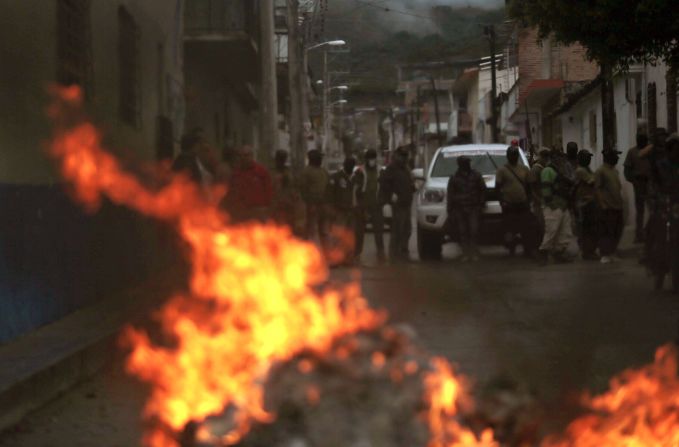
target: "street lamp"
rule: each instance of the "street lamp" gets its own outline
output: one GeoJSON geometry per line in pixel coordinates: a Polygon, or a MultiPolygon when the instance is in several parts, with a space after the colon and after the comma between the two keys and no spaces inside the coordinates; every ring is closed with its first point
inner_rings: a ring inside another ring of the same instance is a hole
{"type": "Polygon", "coordinates": [[[327,90],[331,91],[334,90],[346,91],[350,88],[349,87],[345,85],[342,85],[338,86],[331,87],[327,90]]]}
{"type": "Polygon", "coordinates": [[[332,41],[328,41],[311,46],[306,48],[306,51],[308,51],[325,46],[342,46],[346,44],[347,43],[343,40],[330,40],[332,41]]]}
{"type": "MultiPolygon", "coordinates": [[[[345,40],[331,40],[308,47],[305,50],[305,55],[311,50],[324,47],[323,77],[322,81],[317,81],[318,85],[322,84],[325,86],[329,85],[328,70],[328,56],[327,47],[337,47],[346,45],[345,40]]],[[[323,92],[323,140],[322,145],[324,153],[327,147],[328,133],[328,89],[324,87],[323,92]]]]}
{"type": "Polygon", "coordinates": [[[345,99],[341,99],[339,100],[334,102],[328,105],[328,107],[332,107],[336,105],[342,105],[347,103],[348,101],[345,99]]]}

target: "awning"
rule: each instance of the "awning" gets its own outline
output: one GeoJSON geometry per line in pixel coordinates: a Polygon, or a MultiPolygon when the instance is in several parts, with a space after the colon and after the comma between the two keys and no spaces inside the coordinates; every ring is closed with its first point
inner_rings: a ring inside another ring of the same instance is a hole
{"type": "Polygon", "coordinates": [[[562,88],[566,85],[565,81],[557,79],[539,79],[531,82],[526,90],[523,94],[520,102],[523,106],[527,100],[529,107],[539,106],[547,102],[560,92],[562,88]]]}

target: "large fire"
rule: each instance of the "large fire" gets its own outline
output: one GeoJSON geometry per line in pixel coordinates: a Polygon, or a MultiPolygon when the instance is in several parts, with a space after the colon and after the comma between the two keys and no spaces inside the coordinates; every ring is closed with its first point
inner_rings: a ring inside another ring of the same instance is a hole
{"type": "Polygon", "coordinates": [[[677,377],[677,355],[674,349],[669,347],[661,347],[656,353],[655,363],[643,368],[625,371],[611,381],[609,391],[601,395],[593,397],[585,396],[583,404],[592,412],[572,422],[564,436],[546,440],[542,447],[672,447],[679,446],[679,381],[677,377]]]}
{"type": "MultiPolygon", "coordinates": [[[[155,344],[145,332],[130,328],[123,336],[131,351],[127,363],[128,371],[152,386],[144,416],[150,425],[143,444],[152,447],[176,447],[186,426],[218,415],[231,414],[229,430],[221,436],[199,427],[197,439],[216,445],[234,445],[244,438],[254,423],[271,423],[276,417],[264,405],[264,383],[273,366],[290,360],[302,352],[312,352],[319,356],[329,355],[335,341],[365,331],[383,330],[387,316],[369,308],[356,283],[339,288],[323,287],[328,273],[320,252],[311,244],[294,238],[288,229],[269,224],[229,225],[227,217],[214,204],[226,191],[216,190],[207,196],[184,177],[175,177],[154,191],[123,170],[117,159],[102,149],[99,131],[80,114],[82,97],[78,88],[55,89],[55,101],[49,112],[56,125],[51,151],[79,201],[94,210],[103,196],[146,215],[174,223],[182,239],[189,244],[192,269],[189,292],[170,299],[157,314],[167,341],[155,344]]],[[[675,355],[667,349],[660,349],[655,364],[641,370],[628,372],[613,382],[611,392],[585,401],[593,413],[572,423],[564,436],[544,440],[543,447],[642,447],[679,445],[679,388],[675,355]]],[[[431,437],[427,447],[498,446],[489,428],[478,435],[462,425],[459,416],[460,407],[468,400],[463,382],[444,359],[432,359],[425,369],[411,361],[388,372],[394,383],[417,372],[422,381],[422,417],[431,437]]],[[[383,353],[375,351],[370,358],[374,367],[381,368],[388,362],[383,353]]],[[[313,386],[306,391],[312,403],[324,398],[313,386]]],[[[312,365],[301,361],[300,370],[308,372],[312,365]]]]}
{"type": "MultiPolygon", "coordinates": [[[[232,444],[240,440],[254,422],[267,422],[276,417],[264,408],[262,383],[273,363],[284,361],[304,349],[324,353],[338,337],[384,325],[385,316],[369,308],[357,285],[317,291],[328,275],[322,257],[314,245],[294,238],[288,229],[271,225],[229,226],[227,218],[192,183],[181,177],[176,177],[158,191],[151,191],[132,175],[124,171],[117,160],[102,148],[99,132],[89,121],[78,118],[82,98],[78,88],[58,89],[50,114],[57,124],[50,152],[59,162],[63,176],[72,185],[76,197],[90,208],[95,208],[103,194],[118,204],[127,206],[147,215],[176,223],[179,233],[191,248],[192,274],[189,294],[177,296],[167,302],[159,312],[163,331],[174,341],[171,347],[155,345],[144,332],[130,328],[124,336],[131,348],[127,370],[152,385],[152,391],[144,413],[151,426],[144,443],[154,447],[176,446],[178,435],[190,421],[201,421],[230,407],[235,411],[233,428],[220,442],[232,444]]],[[[473,433],[447,424],[443,419],[454,414],[459,385],[449,368],[439,367],[440,374],[434,373],[428,390],[432,401],[430,415],[434,437],[431,446],[443,446],[444,432],[459,430],[468,439],[474,439],[473,433]]],[[[210,433],[198,433],[202,440],[209,441],[210,433]]],[[[224,191],[215,191],[214,198],[224,191]]]]}

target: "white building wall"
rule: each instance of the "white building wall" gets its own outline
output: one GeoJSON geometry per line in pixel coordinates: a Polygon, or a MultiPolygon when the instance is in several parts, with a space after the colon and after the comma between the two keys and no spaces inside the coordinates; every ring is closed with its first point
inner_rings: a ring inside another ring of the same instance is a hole
{"type": "Polygon", "coordinates": [[[649,65],[645,66],[644,98],[646,98],[645,107],[648,108],[647,87],[651,82],[656,84],[657,119],[658,127],[668,128],[667,111],[667,106],[666,93],[667,89],[666,76],[667,67],[665,63],[654,66],[649,65]]]}

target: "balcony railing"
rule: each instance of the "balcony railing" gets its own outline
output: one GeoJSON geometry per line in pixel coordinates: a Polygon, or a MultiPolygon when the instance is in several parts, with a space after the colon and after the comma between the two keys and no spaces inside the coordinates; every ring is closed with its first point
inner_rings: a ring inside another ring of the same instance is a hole
{"type": "Polygon", "coordinates": [[[227,39],[247,35],[252,38],[256,38],[258,32],[257,19],[259,7],[259,0],[187,0],[185,10],[185,33],[187,38],[204,38],[227,39]]]}

